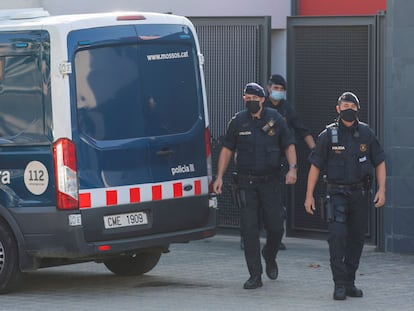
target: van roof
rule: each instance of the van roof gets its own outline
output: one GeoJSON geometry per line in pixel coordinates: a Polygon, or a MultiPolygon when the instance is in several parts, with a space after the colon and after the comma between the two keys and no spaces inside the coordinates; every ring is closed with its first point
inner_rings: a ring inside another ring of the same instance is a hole
{"type": "Polygon", "coordinates": [[[125,11],[101,13],[79,14],[63,15],[50,16],[49,12],[41,8],[32,8],[30,9],[0,10],[0,30],[18,30],[27,29],[52,28],[57,25],[65,24],[68,28],[75,29],[79,29],[112,25],[144,23],[156,23],[163,24],[167,23],[184,24],[192,24],[184,17],[170,14],[146,12],[129,11],[125,11]]]}

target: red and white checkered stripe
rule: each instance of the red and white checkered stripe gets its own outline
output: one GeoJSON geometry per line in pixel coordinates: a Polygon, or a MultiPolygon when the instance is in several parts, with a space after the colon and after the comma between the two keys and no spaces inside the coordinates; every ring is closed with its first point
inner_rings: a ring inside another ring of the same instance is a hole
{"type": "Polygon", "coordinates": [[[135,203],[152,201],[186,197],[204,194],[208,194],[208,177],[204,177],[189,179],[150,184],[141,184],[107,188],[87,189],[83,189],[79,191],[79,208],[91,208],[118,205],[135,203]],[[190,185],[192,186],[190,190],[186,191],[183,189],[190,185]]]}

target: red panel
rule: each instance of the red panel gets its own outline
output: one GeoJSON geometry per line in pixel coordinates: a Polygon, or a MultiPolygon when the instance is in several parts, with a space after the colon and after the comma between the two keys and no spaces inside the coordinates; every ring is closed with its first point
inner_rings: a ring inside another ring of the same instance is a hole
{"type": "Polygon", "coordinates": [[[386,4],[387,0],[299,0],[299,16],[336,16],[340,15],[344,16],[351,15],[375,15],[379,11],[386,11],[386,4]]]}
{"type": "Polygon", "coordinates": [[[79,194],[79,207],[82,208],[90,208],[91,206],[91,194],[89,193],[83,193],[79,194]]]}
{"type": "Polygon", "coordinates": [[[153,186],[152,187],[152,200],[161,200],[162,198],[162,186],[160,185],[155,185],[153,186]]]}
{"type": "Polygon", "coordinates": [[[130,191],[130,201],[131,203],[135,203],[140,202],[140,188],[131,188],[130,191]]]}
{"type": "Polygon", "coordinates": [[[117,195],[117,191],[115,190],[109,190],[107,191],[106,192],[106,204],[109,205],[116,205],[118,201],[117,195]]]}
{"type": "Polygon", "coordinates": [[[181,182],[179,183],[174,183],[173,186],[173,197],[175,198],[180,197],[184,196],[183,195],[182,183],[181,182]]]}
{"type": "Polygon", "coordinates": [[[201,193],[201,182],[200,180],[196,180],[195,182],[194,180],[194,188],[195,186],[194,193],[196,195],[200,195],[201,193]]]}

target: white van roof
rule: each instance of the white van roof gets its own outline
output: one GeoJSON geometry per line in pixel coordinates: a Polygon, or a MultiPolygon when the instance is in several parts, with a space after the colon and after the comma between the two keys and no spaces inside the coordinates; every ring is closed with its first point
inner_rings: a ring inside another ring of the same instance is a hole
{"type": "Polygon", "coordinates": [[[58,25],[66,25],[66,29],[79,29],[114,25],[127,24],[148,23],[166,24],[165,23],[185,24],[191,27],[191,23],[185,17],[168,14],[147,12],[127,11],[100,13],[61,15],[51,16],[48,11],[41,8],[32,8],[30,9],[0,10],[0,30],[42,29],[53,28],[58,25]]]}

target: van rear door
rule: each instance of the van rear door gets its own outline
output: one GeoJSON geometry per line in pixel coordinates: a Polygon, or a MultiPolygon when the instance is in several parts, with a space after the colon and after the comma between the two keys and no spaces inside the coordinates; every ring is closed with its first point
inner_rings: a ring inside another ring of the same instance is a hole
{"type": "Polygon", "coordinates": [[[74,128],[74,138],[77,146],[78,166],[81,188],[90,187],[107,187],[141,183],[149,183],[207,175],[205,143],[205,120],[197,52],[194,43],[194,39],[185,25],[140,25],[135,28],[129,26],[88,29],[71,32],[68,40],[72,48],[76,88],[72,89],[72,98],[76,100],[74,115],[77,124],[74,128]]]}
{"type": "Polygon", "coordinates": [[[147,234],[170,230],[188,229],[206,222],[209,211],[207,193],[207,169],[205,135],[205,117],[197,51],[193,35],[186,25],[155,25],[148,24],[132,26],[114,26],[72,31],[68,38],[68,47],[74,73],[70,76],[72,109],[73,139],[76,144],[82,218],[87,241],[91,241],[132,236],[138,233],[147,234]],[[203,194],[207,195],[196,199],[198,203],[190,202],[175,205],[191,207],[190,212],[182,211],[183,215],[174,224],[164,213],[156,213],[151,205],[138,203],[193,196],[203,194]],[[103,228],[105,215],[133,212],[144,209],[148,219],[148,225],[113,229],[103,228]],[[156,217],[164,220],[154,223],[156,217]]]}
{"type": "MultiPolygon", "coordinates": [[[[153,182],[168,180],[184,179],[207,175],[205,143],[205,125],[202,93],[197,52],[192,34],[187,27],[180,25],[136,25],[139,40],[138,47],[138,64],[140,79],[140,99],[143,105],[144,115],[146,126],[146,136],[150,137],[150,155],[153,182]]],[[[194,190],[188,187],[189,191],[194,190]]]]}

